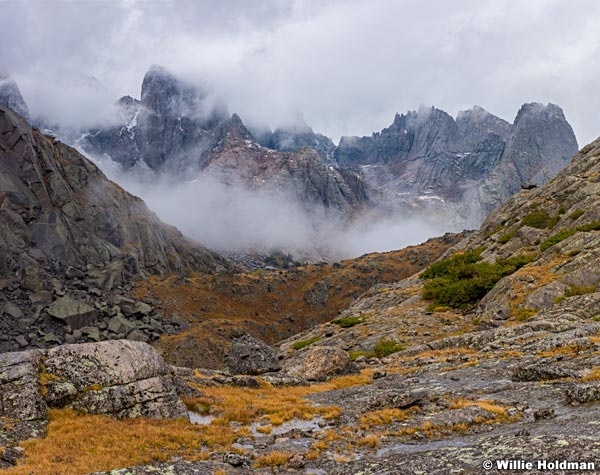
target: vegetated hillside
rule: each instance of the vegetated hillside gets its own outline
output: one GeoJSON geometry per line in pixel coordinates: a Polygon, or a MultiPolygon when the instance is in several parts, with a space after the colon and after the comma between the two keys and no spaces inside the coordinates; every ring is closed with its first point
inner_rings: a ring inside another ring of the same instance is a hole
{"type": "Polygon", "coordinates": [[[131,281],[153,274],[224,271],[234,267],[225,259],[184,237],[177,229],[162,222],[146,207],[145,203],[106,178],[98,168],[75,150],[41,133],[11,109],[0,103],[0,334],[0,352],[29,347],[46,347],[69,341],[94,341],[128,336],[135,331],[131,338],[152,339],[161,331],[160,318],[148,305],[128,300],[128,287],[131,281]]]}
{"type": "Polygon", "coordinates": [[[452,245],[461,240],[464,234],[448,234],[443,237],[431,239],[420,245],[393,252],[368,254],[359,258],[346,260],[332,264],[325,263],[304,265],[284,270],[260,270],[220,275],[193,274],[185,278],[174,276],[164,278],[154,277],[137,283],[137,297],[159,302],[163,312],[172,320],[182,321],[189,327],[180,333],[170,336],[164,335],[156,344],[167,360],[175,364],[193,367],[221,367],[233,336],[246,332],[271,344],[318,324],[332,319],[355,298],[376,283],[390,283],[414,274],[436,259],[452,245]]]}
{"type": "MultiPolygon", "coordinates": [[[[597,460],[600,440],[592,422],[600,416],[600,173],[600,139],[581,150],[570,166],[543,187],[518,193],[488,217],[480,229],[447,252],[443,258],[418,275],[390,285],[378,285],[350,305],[337,319],[282,343],[285,367],[295,367],[309,349],[322,345],[344,348],[362,365],[375,367],[382,378],[372,385],[390,392],[387,408],[415,409],[413,413],[383,421],[363,433],[375,436],[384,456],[376,458],[378,470],[399,466],[428,473],[444,473],[453,468],[476,474],[484,459],[515,458],[537,459],[540,452],[549,459],[597,460]],[[505,408],[487,409],[504,416],[493,423],[477,417],[469,418],[461,410],[491,403],[505,408]],[[417,448],[404,451],[402,443],[417,443],[417,448]],[[447,440],[443,443],[426,443],[429,438],[447,440]]],[[[362,401],[368,401],[376,388],[366,387],[320,395],[317,402],[335,400],[346,410],[365,411],[362,401]]],[[[374,462],[367,456],[333,472],[343,474],[365,469],[374,462]]]]}

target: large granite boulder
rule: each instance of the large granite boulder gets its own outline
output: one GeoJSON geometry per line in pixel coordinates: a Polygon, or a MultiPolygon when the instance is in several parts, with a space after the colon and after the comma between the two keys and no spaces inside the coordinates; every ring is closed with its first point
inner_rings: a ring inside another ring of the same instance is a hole
{"type": "Polygon", "coordinates": [[[232,346],[228,355],[227,360],[228,368],[232,374],[238,374],[255,375],[280,370],[281,368],[275,352],[272,348],[249,335],[246,334],[232,341],[232,346]]]}
{"type": "Polygon", "coordinates": [[[175,418],[188,417],[185,406],[176,393],[171,370],[153,348],[142,342],[122,340],[93,343],[66,345],[47,350],[35,350],[0,354],[0,446],[9,446],[20,440],[43,435],[47,421],[48,409],[68,407],[87,413],[104,414],[121,418],[139,417],[164,418],[175,418]]]}
{"type": "Polygon", "coordinates": [[[0,446],[6,447],[12,445],[15,441],[27,439],[33,437],[39,437],[44,434],[47,416],[47,406],[43,397],[42,388],[39,382],[39,376],[42,358],[42,352],[30,351],[0,354],[0,446]]]}
{"type": "Polygon", "coordinates": [[[51,406],[71,407],[92,413],[109,414],[122,418],[143,416],[152,417],[187,417],[186,408],[176,395],[170,368],[152,347],[142,342],[127,340],[118,340],[89,344],[63,345],[47,351],[44,358],[45,370],[51,382],[47,384],[47,401],[51,406]]]}
{"type": "Polygon", "coordinates": [[[334,376],[358,373],[359,370],[355,363],[351,360],[347,352],[339,348],[323,346],[318,346],[308,350],[301,362],[297,365],[289,369],[290,374],[301,377],[309,381],[324,381],[334,376]]]}

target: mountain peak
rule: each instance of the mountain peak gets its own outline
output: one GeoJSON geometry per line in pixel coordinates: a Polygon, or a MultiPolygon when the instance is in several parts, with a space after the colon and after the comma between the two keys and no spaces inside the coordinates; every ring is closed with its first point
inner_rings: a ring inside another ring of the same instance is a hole
{"type": "Polygon", "coordinates": [[[23,117],[29,117],[29,111],[17,84],[7,71],[0,70],[0,102],[6,105],[14,110],[23,117]]]}

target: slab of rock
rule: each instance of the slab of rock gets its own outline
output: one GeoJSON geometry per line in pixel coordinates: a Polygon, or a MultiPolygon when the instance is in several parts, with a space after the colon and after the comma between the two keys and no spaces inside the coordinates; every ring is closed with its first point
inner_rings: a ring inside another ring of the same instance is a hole
{"type": "Polygon", "coordinates": [[[42,436],[45,430],[48,409],[43,397],[39,377],[41,367],[42,353],[36,350],[29,351],[0,354],[0,446],[12,445],[15,441],[42,436]]]}
{"type": "Polygon", "coordinates": [[[228,368],[232,374],[256,375],[281,370],[280,362],[277,360],[276,353],[272,348],[247,334],[233,340],[231,348],[227,358],[228,368]]]}
{"type": "Polygon", "coordinates": [[[47,310],[50,315],[62,321],[73,329],[79,329],[90,325],[96,320],[96,310],[92,307],[85,303],[66,295],[53,302],[47,310]]]}
{"type": "Polygon", "coordinates": [[[588,403],[600,401],[600,381],[594,381],[586,384],[575,384],[567,389],[567,399],[571,404],[584,403],[588,403]]]}
{"type": "Polygon", "coordinates": [[[185,406],[176,393],[171,370],[154,349],[145,343],[125,340],[66,345],[47,350],[35,350],[0,354],[0,446],[8,447],[21,440],[42,436],[45,430],[49,408],[69,407],[89,413],[105,414],[121,418],[143,416],[157,418],[167,417],[171,418],[188,417],[185,406]]]}
{"type": "Polygon", "coordinates": [[[334,376],[349,374],[354,374],[359,372],[357,365],[352,361],[346,351],[334,347],[318,346],[308,350],[300,364],[290,369],[289,373],[295,376],[301,377],[309,381],[324,381],[334,376]]]}
{"type": "MultiPolygon", "coordinates": [[[[142,416],[151,417],[187,417],[186,407],[177,396],[169,367],[152,347],[142,342],[126,340],[117,340],[90,344],[65,345],[48,350],[45,360],[46,371],[55,382],[48,383],[48,394],[54,394],[54,385],[69,383],[74,387],[76,392],[73,397],[64,397],[59,401],[62,406],[85,410],[90,413],[114,415],[121,418],[142,416]]],[[[53,400],[53,404],[58,404],[58,400],[53,400]]]]}

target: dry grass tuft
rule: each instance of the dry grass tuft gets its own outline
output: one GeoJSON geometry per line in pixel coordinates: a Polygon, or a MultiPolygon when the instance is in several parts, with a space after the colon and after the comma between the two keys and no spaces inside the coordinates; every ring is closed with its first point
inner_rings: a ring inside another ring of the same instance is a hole
{"type": "Polygon", "coordinates": [[[400,421],[406,420],[408,417],[407,411],[395,408],[383,409],[365,413],[358,418],[362,429],[368,429],[371,427],[385,425],[400,421]]]}
{"type": "Polygon", "coordinates": [[[379,443],[379,436],[372,434],[364,437],[359,440],[359,445],[372,448],[376,447],[379,443]]]}
{"type": "Polygon", "coordinates": [[[254,464],[255,467],[279,467],[285,465],[290,458],[291,454],[279,451],[272,451],[274,452],[257,457],[254,464]]]}
{"type": "Polygon", "coordinates": [[[597,367],[594,367],[581,378],[582,381],[595,381],[600,380],[600,367],[595,366],[597,367]]]}

